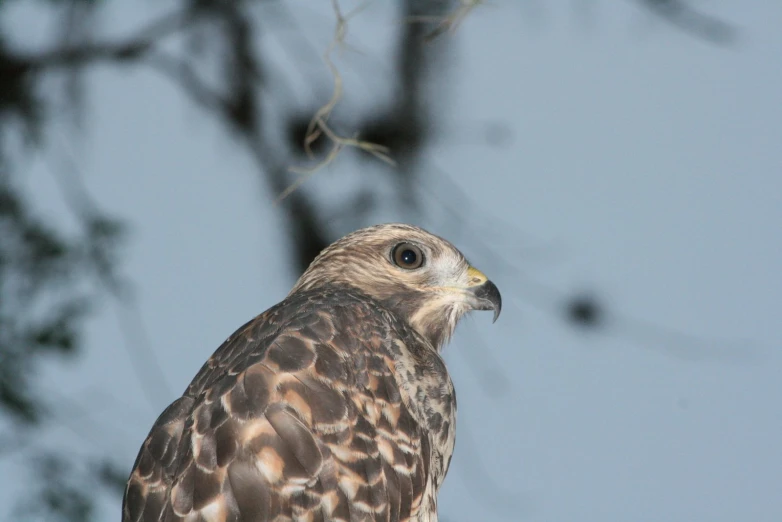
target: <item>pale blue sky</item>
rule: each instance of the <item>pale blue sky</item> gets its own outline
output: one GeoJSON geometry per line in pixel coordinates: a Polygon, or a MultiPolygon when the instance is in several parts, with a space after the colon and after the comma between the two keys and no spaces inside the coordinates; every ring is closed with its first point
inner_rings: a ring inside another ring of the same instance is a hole
{"type": "MultiPolygon", "coordinates": [[[[465,213],[461,231],[436,218],[422,224],[454,241],[501,288],[506,306],[495,326],[485,314],[466,321],[445,353],[460,397],[456,456],[440,499],[441,516],[450,521],[494,520],[548,522],[779,522],[782,518],[782,320],[782,31],[782,3],[726,1],[697,3],[740,28],[738,44],[727,49],[699,41],[649,16],[633,2],[594,2],[588,18],[580,17],[572,2],[537,2],[534,17],[518,2],[500,2],[473,11],[453,37],[438,106],[445,110],[440,138],[424,157],[432,192],[465,213]],[[549,296],[532,283],[563,292],[595,290],[623,317],[610,332],[586,334],[565,326],[549,296]],[[504,148],[484,145],[482,135],[491,121],[510,127],[511,139],[504,148]],[[693,340],[650,337],[634,319],[693,335],[693,340]],[[467,206],[450,180],[471,198],[467,206]]],[[[283,298],[297,275],[288,268],[281,221],[243,149],[153,71],[100,68],[89,75],[85,133],[77,138],[63,122],[51,136],[50,159],[41,156],[30,163],[28,187],[36,192],[41,211],[67,221],[67,211],[51,178],[60,153],[71,147],[93,197],[133,226],[122,271],[136,283],[143,321],[172,393],[179,393],[218,344],[243,322],[283,298]]],[[[131,368],[111,302],[89,322],[85,360],[47,369],[47,387],[96,409],[88,421],[103,430],[91,439],[58,426],[45,439],[84,455],[113,450],[129,468],[152,422],[173,396],[159,398],[153,409],[131,368]]],[[[347,41],[365,54],[345,54],[336,62],[345,72],[348,103],[366,107],[369,92],[383,91],[396,12],[376,2],[352,20],[347,41]]],[[[327,78],[325,68],[294,69],[279,52],[285,40],[271,38],[277,73],[285,76],[303,109],[317,102],[307,82],[327,78]]],[[[162,5],[108,3],[101,21],[106,35],[127,30],[167,9],[162,5]]],[[[344,179],[374,178],[370,165],[345,156],[311,181],[335,198],[346,195],[344,179]]],[[[317,49],[325,49],[333,29],[328,7],[289,2],[317,49]]],[[[46,43],[47,25],[23,7],[14,8],[26,38],[46,43]]],[[[370,221],[407,221],[407,216],[386,207],[370,221]]],[[[0,481],[2,503],[17,494],[12,484],[0,481]]],[[[0,462],[0,475],[8,477],[21,460],[0,462]]],[[[107,520],[119,520],[119,504],[105,506],[107,520]]],[[[431,198],[432,217],[444,215],[431,198]]]]}

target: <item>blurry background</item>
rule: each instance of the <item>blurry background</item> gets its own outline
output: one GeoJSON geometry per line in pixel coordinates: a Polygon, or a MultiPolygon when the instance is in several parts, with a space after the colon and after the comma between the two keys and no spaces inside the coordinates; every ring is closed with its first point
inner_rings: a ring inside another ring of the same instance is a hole
{"type": "Polygon", "coordinates": [[[782,521],[782,126],[782,4],[769,0],[657,0],[497,1],[478,5],[448,1],[193,1],[130,2],[2,0],[0,9],[0,520],[119,520],[122,486],[153,419],[183,390],[202,363],[234,329],[282,298],[318,250],[350,230],[383,221],[411,221],[451,240],[501,288],[506,308],[496,326],[480,313],[464,322],[445,354],[460,397],[456,454],[439,503],[445,521],[782,521]]]}

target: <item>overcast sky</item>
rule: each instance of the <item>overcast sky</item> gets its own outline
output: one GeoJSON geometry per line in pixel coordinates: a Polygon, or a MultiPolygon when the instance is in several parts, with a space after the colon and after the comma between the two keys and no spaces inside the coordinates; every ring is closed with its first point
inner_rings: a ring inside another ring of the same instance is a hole
{"type": "MultiPolygon", "coordinates": [[[[724,0],[695,3],[737,26],[740,38],[730,48],[708,44],[649,16],[633,2],[593,2],[586,13],[568,2],[495,2],[472,12],[451,40],[440,107],[446,109],[440,138],[424,158],[432,194],[464,213],[456,225],[433,197],[425,200],[432,217],[421,224],[454,241],[501,288],[506,308],[495,326],[486,313],[465,321],[445,355],[460,397],[456,454],[440,499],[441,518],[452,521],[608,522],[780,522],[782,514],[782,155],[782,2],[724,0]],[[563,322],[554,296],[592,290],[617,313],[608,330],[587,335],[563,322]],[[509,129],[502,146],[488,146],[484,136],[498,124],[509,129]]],[[[90,192],[104,207],[133,225],[121,270],[135,283],[143,322],[171,394],[148,400],[132,367],[114,305],[108,300],[88,324],[87,356],[77,363],[49,367],[45,385],[93,410],[81,434],[57,426],[49,441],[85,455],[111,451],[129,468],[155,416],[184,388],[207,357],[238,326],[283,298],[298,275],[289,267],[282,225],[271,194],[262,191],[249,158],[212,119],[194,109],[172,84],[150,71],[101,68],[90,74],[85,133],[77,138],[63,122],[53,134],[47,153],[30,161],[27,183],[42,212],[67,222],[69,214],[53,181],[58,158],[71,148],[90,192]]],[[[352,20],[347,41],[365,53],[342,55],[352,103],[366,103],[368,89],[383,89],[383,73],[391,64],[387,46],[396,30],[394,11],[376,3],[352,20]]],[[[106,3],[102,34],[123,34],[167,9],[162,3],[106,3]]],[[[290,4],[318,49],[326,49],[333,29],[328,6],[290,4]]],[[[27,7],[13,6],[20,41],[46,44],[50,27],[27,7]]],[[[361,176],[369,167],[344,157],[313,181],[340,197],[339,171],[361,176]]],[[[12,473],[21,459],[0,462],[0,506],[17,494],[12,473]]],[[[410,220],[403,212],[385,208],[366,223],[410,220]]],[[[291,75],[304,109],[309,104],[306,77],[291,75]]],[[[106,520],[119,520],[119,504],[105,505],[106,520]]]]}

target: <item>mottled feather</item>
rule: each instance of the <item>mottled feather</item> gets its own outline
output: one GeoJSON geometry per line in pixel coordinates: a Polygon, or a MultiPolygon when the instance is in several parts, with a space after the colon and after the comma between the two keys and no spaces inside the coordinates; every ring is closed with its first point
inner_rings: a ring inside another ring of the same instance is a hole
{"type": "Polygon", "coordinates": [[[417,519],[431,477],[428,432],[436,427],[437,440],[453,438],[452,432],[441,435],[438,430],[451,429],[438,420],[445,411],[455,415],[453,387],[438,354],[406,324],[397,320],[370,297],[344,287],[328,287],[297,293],[242,327],[219,348],[202,368],[184,394],[159,417],[141,449],[128,484],[123,507],[123,521],[185,521],[236,522],[280,520],[392,521],[417,519]],[[441,388],[435,403],[418,404],[423,387],[397,384],[395,369],[409,366],[404,357],[410,352],[422,366],[408,369],[441,388]]]}
{"type": "Polygon", "coordinates": [[[454,388],[440,353],[463,313],[476,309],[500,311],[501,301],[497,287],[467,263],[463,255],[448,242],[416,227],[394,224],[362,229],[334,243],[316,258],[285,300],[243,325],[219,347],[194,378],[184,393],[160,415],[143,443],[127,483],[122,510],[122,522],[211,522],[326,521],[437,522],[437,494],[447,471],[454,447],[456,407],[454,388]],[[393,254],[401,244],[418,264],[402,267],[393,254]]]}

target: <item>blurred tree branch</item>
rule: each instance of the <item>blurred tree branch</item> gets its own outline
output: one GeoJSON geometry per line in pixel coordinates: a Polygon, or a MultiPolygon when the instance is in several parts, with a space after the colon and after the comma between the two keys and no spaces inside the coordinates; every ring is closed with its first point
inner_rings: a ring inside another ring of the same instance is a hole
{"type": "MultiPolygon", "coordinates": [[[[255,161],[264,193],[286,197],[278,207],[287,230],[291,259],[299,272],[345,228],[355,228],[361,217],[360,208],[371,208],[376,202],[375,191],[361,192],[335,213],[328,210],[317,193],[297,181],[289,170],[298,154],[323,165],[346,145],[356,145],[365,154],[386,154],[397,166],[381,171],[397,184],[397,204],[421,212],[417,197],[423,194],[421,158],[435,134],[438,109],[432,88],[445,88],[438,67],[448,44],[448,37],[481,1],[475,0],[398,0],[400,27],[395,41],[396,65],[387,79],[395,85],[390,101],[379,96],[371,109],[356,117],[347,133],[335,125],[336,101],[342,99],[341,75],[329,57],[326,66],[332,74],[333,98],[315,104],[324,110],[287,115],[284,127],[268,130],[269,119],[261,107],[269,106],[264,73],[268,58],[258,44],[261,24],[254,8],[272,3],[258,1],[180,0],[180,8],[156,19],[126,37],[95,42],[86,38],[85,24],[73,23],[76,18],[101,6],[89,0],[63,0],[40,4],[39,9],[66,9],[61,23],[69,37],[48,51],[22,51],[0,33],[0,413],[14,432],[0,437],[0,455],[7,456],[35,446],[37,453],[30,458],[39,489],[35,502],[26,500],[17,514],[42,519],[85,520],[94,515],[94,488],[102,483],[116,495],[125,479],[122,471],[103,455],[81,466],[71,455],[44,451],[31,434],[56,416],[51,411],[62,405],[64,398],[41,392],[35,378],[41,361],[54,356],[73,357],[83,348],[82,329],[96,295],[86,289],[91,279],[126,307],[119,311],[129,349],[146,343],[130,334],[141,331],[129,287],[117,274],[124,227],[87,198],[73,177],[61,181],[61,190],[83,227],[80,236],[69,235],[35,211],[33,198],[20,188],[11,150],[18,134],[34,146],[41,146],[46,127],[54,120],[50,91],[44,90],[44,79],[55,73],[78,77],[95,65],[146,67],[168,79],[201,110],[217,119],[255,161]],[[220,51],[218,82],[209,82],[202,73],[204,62],[194,51],[163,48],[168,39],[191,36],[204,27],[211,29],[196,36],[220,51]],[[291,147],[289,152],[274,144],[282,138],[291,147]],[[325,136],[333,147],[323,147],[325,136]]],[[[736,35],[730,26],[697,11],[681,0],[637,0],[641,6],[675,26],[712,43],[730,43],[736,35]]],[[[604,310],[593,297],[576,296],[563,305],[570,323],[593,328],[603,326],[604,310]]],[[[153,356],[132,355],[140,383],[150,400],[166,392],[165,382],[153,356]]],[[[328,52],[342,42],[346,20],[336,11],[337,34],[328,52]]],[[[72,82],[68,94],[72,100],[82,95],[79,82],[72,82]]],[[[452,215],[461,220],[465,209],[451,209],[452,215]]],[[[7,4],[0,1],[0,16],[7,4]]]]}
{"type": "Polygon", "coordinates": [[[736,31],[732,26],[717,18],[703,13],[690,6],[687,2],[680,0],[640,0],[640,4],[656,15],[675,26],[696,37],[701,38],[714,44],[725,45],[735,42],[737,36],[736,31]]]}
{"type": "Polygon", "coordinates": [[[31,72],[36,72],[44,69],[76,67],[102,61],[120,63],[138,59],[162,39],[169,36],[186,27],[188,22],[194,18],[189,12],[178,12],[160,18],[141,30],[133,37],[117,42],[85,43],[70,45],[35,54],[20,52],[11,53],[4,47],[0,56],[0,74],[13,81],[14,76],[31,72]]]}

